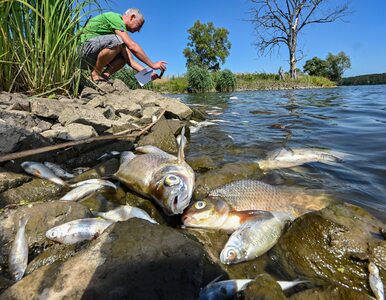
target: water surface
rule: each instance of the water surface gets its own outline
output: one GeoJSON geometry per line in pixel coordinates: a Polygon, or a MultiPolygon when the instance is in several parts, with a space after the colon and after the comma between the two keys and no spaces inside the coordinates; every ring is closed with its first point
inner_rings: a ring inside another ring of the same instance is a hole
{"type": "Polygon", "coordinates": [[[208,155],[220,166],[228,162],[262,160],[269,151],[282,147],[296,148],[301,147],[314,147],[339,151],[350,154],[350,158],[335,166],[318,163],[306,164],[300,168],[280,170],[279,174],[295,185],[323,189],[342,200],[365,207],[382,219],[386,220],[386,84],[376,86],[360,86],[325,89],[237,92],[225,94],[213,93],[193,95],[174,95],[189,105],[203,109],[210,113],[208,121],[215,121],[216,125],[207,126],[192,135],[188,157],[208,155]]]}

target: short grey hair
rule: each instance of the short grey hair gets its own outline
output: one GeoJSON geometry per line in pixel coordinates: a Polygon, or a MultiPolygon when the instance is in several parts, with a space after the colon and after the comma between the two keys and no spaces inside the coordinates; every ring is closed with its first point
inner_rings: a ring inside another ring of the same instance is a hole
{"type": "Polygon", "coordinates": [[[144,17],[140,11],[139,9],[135,8],[129,8],[125,13],[125,15],[131,15],[133,14],[140,19],[143,19],[141,20],[145,21],[144,17]]]}

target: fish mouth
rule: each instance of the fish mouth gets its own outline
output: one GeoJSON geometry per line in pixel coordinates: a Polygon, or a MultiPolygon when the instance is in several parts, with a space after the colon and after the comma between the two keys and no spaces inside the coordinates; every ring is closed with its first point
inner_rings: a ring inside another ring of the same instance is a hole
{"type": "Polygon", "coordinates": [[[192,219],[193,218],[187,215],[183,215],[181,219],[182,223],[186,226],[190,224],[188,223],[191,223],[192,219]]]}

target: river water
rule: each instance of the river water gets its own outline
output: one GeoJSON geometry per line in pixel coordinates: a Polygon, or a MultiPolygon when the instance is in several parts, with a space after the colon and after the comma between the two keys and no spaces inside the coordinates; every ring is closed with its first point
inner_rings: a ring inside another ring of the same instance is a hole
{"type": "Polygon", "coordinates": [[[214,93],[187,95],[173,95],[189,105],[203,109],[209,113],[208,121],[214,121],[215,125],[204,127],[192,134],[188,157],[209,155],[218,166],[228,162],[262,160],[268,152],[282,147],[293,148],[307,148],[311,147],[327,149],[346,153],[351,156],[335,166],[319,163],[310,163],[297,168],[274,171],[287,184],[325,190],[339,199],[364,207],[383,220],[386,221],[386,84],[377,86],[360,86],[319,89],[273,91],[255,91],[226,93],[214,93]]]}

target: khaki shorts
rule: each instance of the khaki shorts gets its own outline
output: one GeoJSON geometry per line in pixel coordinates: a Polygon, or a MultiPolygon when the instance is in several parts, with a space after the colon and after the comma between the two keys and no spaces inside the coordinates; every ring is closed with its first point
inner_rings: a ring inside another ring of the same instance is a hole
{"type": "Polygon", "coordinates": [[[82,58],[82,62],[81,67],[85,69],[89,68],[93,68],[96,62],[97,57],[100,51],[106,48],[110,49],[120,45],[124,44],[123,40],[118,36],[114,34],[109,34],[107,35],[102,35],[91,39],[83,43],[81,50],[82,58]]]}

